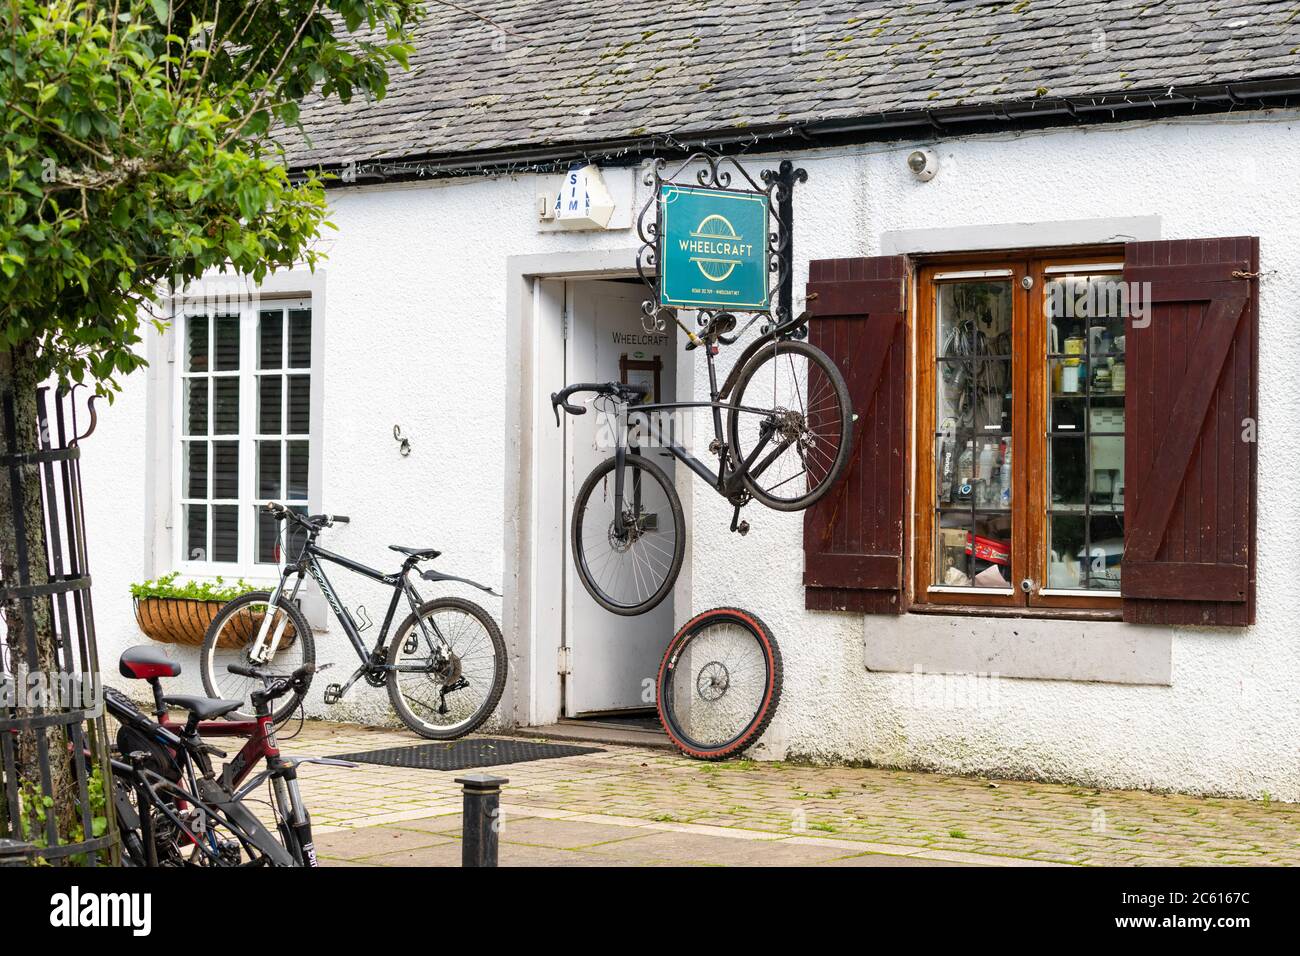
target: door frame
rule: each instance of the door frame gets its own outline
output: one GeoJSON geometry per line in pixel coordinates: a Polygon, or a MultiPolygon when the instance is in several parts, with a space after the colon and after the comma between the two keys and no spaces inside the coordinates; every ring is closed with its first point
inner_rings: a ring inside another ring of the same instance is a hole
{"type": "MultiPolygon", "coordinates": [[[[635,276],[636,247],[619,249],[520,255],[507,257],[506,370],[519,369],[518,376],[507,373],[504,416],[505,427],[503,537],[504,602],[503,626],[510,657],[510,675],[503,699],[503,712],[516,727],[554,723],[562,715],[561,684],[558,662],[563,636],[562,620],[563,590],[556,594],[538,552],[554,543],[557,524],[562,548],[566,533],[561,495],[547,494],[546,472],[563,456],[562,430],[556,428],[547,396],[556,385],[538,378],[543,355],[563,354],[563,296],[561,283],[560,314],[555,314],[539,280],[617,279],[635,276]]],[[[682,568],[672,595],[675,623],[681,609],[691,607],[693,498],[689,470],[676,468],[675,482],[685,515],[686,545],[682,568]]],[[[688,400],[694,389],[694,364],[683,350],[677,353],[677,400],[688,400]]],[[[565,578],[569,587],[579,584],[570,572],[565,578]]]]}

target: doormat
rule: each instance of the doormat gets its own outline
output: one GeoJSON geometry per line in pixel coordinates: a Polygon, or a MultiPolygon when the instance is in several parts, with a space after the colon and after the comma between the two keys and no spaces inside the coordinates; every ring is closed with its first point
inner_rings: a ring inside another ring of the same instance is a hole
{"type": "Polygon", "coordinates": [[[523,739],[475,738],[413,746],[395,747],[363,752],[335,755],[336,759],[401,768],[451,771],[518,763],[603,752],[601,748],[585,747],[563,744],[540,743],[523,739]]]}

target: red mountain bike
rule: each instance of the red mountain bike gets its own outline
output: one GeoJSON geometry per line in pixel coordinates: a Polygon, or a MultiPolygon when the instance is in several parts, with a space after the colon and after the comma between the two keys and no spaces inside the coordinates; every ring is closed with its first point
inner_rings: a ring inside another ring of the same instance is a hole
{"type": "Polygon", "coordinates": [[[187,695],[163,695],[159,678],[179,676],[182,667],[155,648],[141,646],[124,651],[119,666],[121,675],[151,683],[156,721],[143,713],[129,698],[117,691],[106,690],[106,708],[121,723],[117,740],[119,755],[113,759],[115,798],[127,864],[139,866],[317,866],[310,819],[298,783],[297,767],[305,763],[352,767],[356,765],[332,758],[295,758],[281,754],[276,738],[273,705],[278,698],[304,690],[315,667],[303,667],[286,676],[273,676],[232,664],[232,671],[263,684],[249,695],[255,713],[251,721],[225,721],[217,719],[237,710],[243,702],[187,695]],[[248,799],[264,784],[269,787],[278,840],[248,807],[248,799]],[[205,741],[204,737],[247,737],[242,747],[217,774],[210,758],[228,755],[205,741]],[[168,717],[170,707],[188,712],[185,722],[175,722],[168,717]]]}

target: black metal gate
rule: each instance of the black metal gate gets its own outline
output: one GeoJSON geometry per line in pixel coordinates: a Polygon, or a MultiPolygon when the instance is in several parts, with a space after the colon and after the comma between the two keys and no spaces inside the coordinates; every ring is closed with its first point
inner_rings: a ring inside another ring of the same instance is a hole
{"type": "Polygon", "coordinates": [[[96,427],[92,397],[79,417],[74,399],[85,391],[79,386],[71,392],[42,387],[37,394],[39,448],[19,448],[13,397],[6,394],[0,402],[4,438],[0,466],[7,472],[18,530],[13,579],[0,581],[0,607],[18,604],[25,625],[17,634],[0,622],[0,679],[10,695],[0,706],[0,810],[0,852],[60,864],[96,865],[116,862],[117,846],[108,751],[87,562],[79,466],[80,444],[96,427]],[[58,674],[36,675],[41,687],[34,694],[28,667],[15,668],[15,648],[26,663],[38,660],[34,611],[43,601],[49,609],[58,647],[58,674]],[[32,480],[33,466],[38,480],[48,544],[47,555],[28,555],[23,524],[24,482],[32,480]],[[69,756],[75,781],[76,821],[68,833],[59,833],[51,805],[71,794],[55,794],[51,768],[69,756]],[[35,780],[29,768],[25,784],[16,773],[20,752],[36,767],[35,780]],[[78,417],[88,418],[84,433],[79,433],[78,417]]]}

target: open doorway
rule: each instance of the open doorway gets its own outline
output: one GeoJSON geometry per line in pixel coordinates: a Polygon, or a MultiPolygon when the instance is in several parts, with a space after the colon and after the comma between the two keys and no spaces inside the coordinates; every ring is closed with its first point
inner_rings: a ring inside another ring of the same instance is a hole
{"type": "MultiPolygon", "coordinates": [[[[589,595],[573,570],[568,530],[577,490],[598,464],[613,454],[613,420],[594,405],[585,416],[564,416],[563,539],[544,546],[564,565],[564,596],[561,675],[562,717],[593,719],[640,728],[647,719],[653,720],[654,680],[664,650],[674,631],[673,601],[669,599],[645,614],[629,617],[616,615],[599,606],[589,595]]],[[[572,280],[565,282],[564,382],[639,382],[652,388],[651,401],[671,400],[676,393],[675,326],[661,332],[645,332],[640,305],[646,294],[642,283],[611,280],[572,280]]],[[[656,459],[672,478],[674,461],[665,455],[656,459]]]]}

